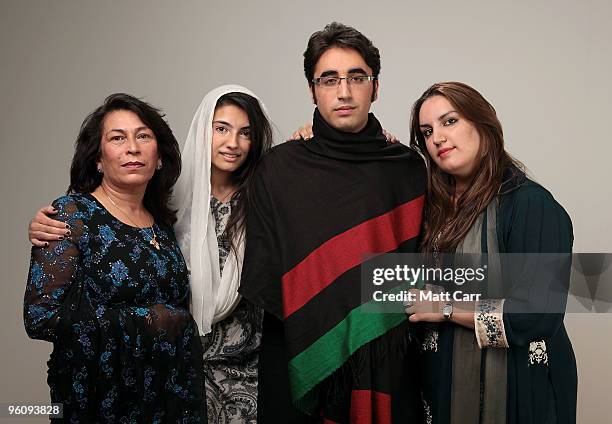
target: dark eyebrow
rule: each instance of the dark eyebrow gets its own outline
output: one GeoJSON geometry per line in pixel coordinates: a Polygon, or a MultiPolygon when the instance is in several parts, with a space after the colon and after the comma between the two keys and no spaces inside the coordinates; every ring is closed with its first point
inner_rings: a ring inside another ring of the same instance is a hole
{"type": "Polygon", "coordinates": [[[348,71],[348,74],[357,74],[355,73],[362,74],[367,74],[367,73],[364,69],[357,67],[359,68],[353,68],[348,71]]]}
{"type": "Polygon", "coordinates": [[[126,131],[122,129],[110,129],[110,130],[106,132],[106,136],[107,135],[112,132],[118,132],[122,134],[126,134],[126,131]]]}
{"type": "Polygon", "coordinates": [[[320,76],[320,78],[328,76],[337,76],[339,75],[337,71],[333,70],[326,70],[328,71],[324,71],[320,76]]]}
{"type": "MultiPolygon", "coordinates": [[[[118,128],[114,129],[111,129],[106,133],[107,135],[112,132],[118,132],[122,134],[126,134],[126,131],[123,129],[118,128]]],[[[142,126],[135,129],[135,132],[139,132],[145,130],[152,131],[149,127],[145,126],[142,126]]]]}
{"type": "Polygon", "coordinates": [[[212,122],[215,123],[225,125],[232,128],[234,127],[229,123],[225,121],[221,120],[216,120],[212,122]]]}
{"type": "MultiPolygon", "coordinates": [[[[447,112],[438,117],[438,120],[441,121],[445,119],[449,114],[454,113],[458,113],[454,110],[451,110],[447,112]]],[[[429,128],[432,126],[428,124],[422,124],[418,126],[421,128],[425,128],[425,127],[429,128]]]]}
{"type": "MultiPolygon", "coordinates": [[[[347,73],[348,75],[355,74],[362,74],[366,75],[367,73],[363,68],[357,67],[358,68],[353,68],[349,69],[347,73]]],[[[337,76],[340,74],[335,70],[328,70],[323,72],[320,76],[322,79],[322,77],[331,76],[337,76]]]]}
{"type": "Polygon", "coordinates": [[[439,117],[438,120],[442,120],[448,115],[452,113],[458,113],[454,110],[450,110],[439,117]]]}

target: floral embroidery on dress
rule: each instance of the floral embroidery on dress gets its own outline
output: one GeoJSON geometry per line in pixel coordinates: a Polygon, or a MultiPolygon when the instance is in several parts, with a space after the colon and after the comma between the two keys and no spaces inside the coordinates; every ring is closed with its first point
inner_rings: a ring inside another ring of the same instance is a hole
{"type": "Polygon", "coordinates": [[[421,346],[423,351],[438,352],[438,344],[439,332],[434,328],[428,326],[425,331],[424,339],[421,346]]]}
{"type": "Polygon", "coordinates": [[[478,343],[480,348],[496,348],[509,347],[505,334],[502,314],[503,306],[503,299],[499,300],[493,299],[480,300],[476,305],[475,324],[475,330],[478,343]]]}
{"type": "Polygon", "coordinates": [[[534,341],[530,343],[528,356],[529,360],[528,364],[529,366],[539,364],[548,365],[548,357],[546,344],[544,340],[534,341]]]}
{"type": "Polygon", "coordinates": [[[425,418],[425,424],[432,424],[433,422],[433,418],[431,413],[431,409],[429,405],[425,399],[422,399],[423,403],[424,412],[425,418]]]}

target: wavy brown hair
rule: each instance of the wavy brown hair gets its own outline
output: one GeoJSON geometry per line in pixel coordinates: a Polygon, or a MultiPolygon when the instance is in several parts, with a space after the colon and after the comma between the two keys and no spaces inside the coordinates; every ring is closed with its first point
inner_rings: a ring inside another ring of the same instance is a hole
{"type": "Polygon", "coordinates": [[[428,166],[428,198],[425,209],[424,234],[421,248],[426,252],[431,252],[435,241],[440,252],[452,252],[466,235],[479,215],[500,192],[507,170],[524,171],[524,166],[510,155],[504,148],[503,130],[494,108],[477,90],[461,82],[440,82],[429,87],[414,104],[412,111],[410,144],[424,155],[428,166]],[[453,176],[442,171],[428,154],[425,139],[420,128],[419,114],[423,103],[433,96],[444,96],[460,115],[474,125],[480,137],[480,145],[478,155],[479,164],[467,189],[454,203],[455,181],[453,176]]]}

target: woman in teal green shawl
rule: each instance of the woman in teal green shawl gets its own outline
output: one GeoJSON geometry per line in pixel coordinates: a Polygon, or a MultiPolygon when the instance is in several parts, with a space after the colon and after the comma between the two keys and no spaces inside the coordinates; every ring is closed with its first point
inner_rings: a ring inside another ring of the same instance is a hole
{"type": "MultiPolygon", "coordinates": [[[[570,267],[567,260],[556,272],[554,281],[534,275],[527,279],[515,275],[508,284],[489,284],[482,299],[476,302],[448,303],[441,302],[426,311],[422,302],[407,304],[410,321],[424,323],[422,345],[424,353],[424,399],[428,423],[476,424],[576,423],[577,376],[575,358],[563,321],[563,310],[539,310],[535,313],[510,313],[520,302],[531,312],[536,308],[530,297],[519,299],[521,293],[549,293],[567,291],[570,267]]],[[[490,261],[498,253],[543,254],[564,254],[569,258],[573,241],[572,225],[569,216],[548,191],[525,175],[522,165],[504,150],[503,131],[494,109],[480,93],[463,83],[446,82],[432,85],[415,103],[411,124],[411,145],[423,153],[428,164],[428,190],[422,248],[434,258],[444,253],[487,253],[490,261]]]]}

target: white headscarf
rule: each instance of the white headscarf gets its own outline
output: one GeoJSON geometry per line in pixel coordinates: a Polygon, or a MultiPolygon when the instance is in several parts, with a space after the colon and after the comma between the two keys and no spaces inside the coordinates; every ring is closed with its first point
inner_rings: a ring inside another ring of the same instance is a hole
{"type": "Polygon", "coordinates": [[[185,143],[182,150],[182,171],[173,191],[173,206],[178,209],[177,221],[174,227],[178,243],[190,271],[191,298],[192,314],[199,327],[200,335],[204,335],[211,331],[211,325],[227,317],[237,305],[240,299],[238,292],[244,249],[244,233],[237,234],[236,244],[237,252],[232,249],[225,263],[222,277],[220,272],[218,243],[215,231],[215,222],[210,209],[211,177],[212,121],[218,99],[225,94],[234,92],[245,93],[257,99],[263,111],[267,114],[265,107],[256,95],[246,88],[236,85],[224,85],[210,91],[203,99],[195,114],[185,143]]]}

